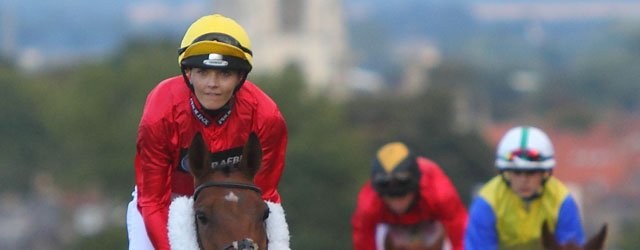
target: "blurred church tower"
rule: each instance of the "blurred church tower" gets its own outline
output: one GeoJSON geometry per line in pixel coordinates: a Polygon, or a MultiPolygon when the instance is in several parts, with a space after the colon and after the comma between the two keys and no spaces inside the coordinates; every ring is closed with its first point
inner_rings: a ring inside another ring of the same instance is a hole
{"type": "Polygon", "coordinates": [[[342,85],[343,79],[348,69],[348,44],[345,18],[343,14],[343,4],[341,0],[213,0],[214,13],[220,13],[236,20],[246,29],[252,42],[254,57],[254,68],[258,73],[265,72],[278,72],[291,63],[297,64],[302,70],[307,80],[315,90],[334,90],[342,85]]]}
{"type": "Polygon", "coordinates": [[[16,29],[17,25],[16,20],[15,9],[12,4],[7,1],[0,6],[0,33],[2,38],[0,42],[0,57],[4,57],[8,58],[15,55],[16,43],[16,29]]]}

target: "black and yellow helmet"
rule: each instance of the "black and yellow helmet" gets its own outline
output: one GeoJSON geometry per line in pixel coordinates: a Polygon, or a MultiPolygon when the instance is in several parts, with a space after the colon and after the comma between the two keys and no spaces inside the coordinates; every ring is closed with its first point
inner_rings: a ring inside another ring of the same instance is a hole
{"type": "Polygon", "coordinates": [[[373,187],[380,196],[402,196],[411,192],[418,190],[420,176],[420,172],[417,164],[416,157],[404,143],[397,142],[393,142],[385,145],[380,148],[377,153],[373,163],[371,182],[373,187]]]}
{"type": "Polygon", "coordinates": [[[238,70],[247,73],[252,70],[252,58],[251,43],[247,34],[243,28],[235,21],[219,14],[215,14],[202,17],[190,25],[183,38],[179,49],[178,62],[181,68],[218,68],[238,70]]]}

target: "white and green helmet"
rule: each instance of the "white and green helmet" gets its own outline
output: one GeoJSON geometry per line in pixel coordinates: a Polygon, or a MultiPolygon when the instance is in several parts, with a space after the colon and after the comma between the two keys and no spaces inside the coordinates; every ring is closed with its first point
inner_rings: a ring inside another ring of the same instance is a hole
{"type": "Polygon", "coordinates": [[[500,171],[509,170],[521,170],[525,171],[546,170],[550,170],[554,168],[556,164],[553,146],[548,136],[539,128],[527,126],[519,126],[511,129],[503,136],[498,145],[495,165],[500,171]]]}

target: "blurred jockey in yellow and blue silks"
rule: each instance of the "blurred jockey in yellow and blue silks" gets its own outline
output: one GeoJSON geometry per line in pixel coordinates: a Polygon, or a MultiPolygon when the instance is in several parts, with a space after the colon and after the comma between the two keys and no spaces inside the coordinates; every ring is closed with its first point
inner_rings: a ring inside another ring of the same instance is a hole
{"type": "Polygon", "coordinates": [[[563,243],[572,241],[584,245],[584,234],[577,204],[567,188],[556,178],[550,175],[555,165],[554,151],[551,142],[546,134],[538,128],[522,126],[513,128],[504,135],[498,146],[496,163],[499,173],[481,188],[470,208],[469,220],[465,234],[465,249],[542,249],[541,234],[542,226],[545,221],[559,242],[563,243]],[[536,183],[523,183],[532,181],[536,183]]]}

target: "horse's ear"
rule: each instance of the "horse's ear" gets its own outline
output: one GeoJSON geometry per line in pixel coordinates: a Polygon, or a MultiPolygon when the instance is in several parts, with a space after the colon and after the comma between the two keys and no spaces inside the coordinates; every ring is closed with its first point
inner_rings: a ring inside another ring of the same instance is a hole
{"type": "Polygon", "coordinates": [[[241,170],[248,178],[253,179],[253,178],[259,169],[261,165],[262,155],[262,150],[261,145],[257,136],[255,133],[251,133],[248,140],[244,146],[243,150],[242,159],[240,165],[241,170]]]}
{"type": "Polygon", "coordinates": [[[604,224],[598,234],[594,236],[590,239],[588,241],[584,246],[584,249],[591,250],[597,250],[604,249],[604,243],[606,238],[607,230],[607,224],[604,224]]]}
{"type": "Polygon", "coordinates": [[[194,177],[200,177],[205,173],[207,162],[209,162],[208,158],[209,158],[208,148],[203,139],[201,133],[197,132],[192,140],[191,144],[188,151],[189,159],[189,170],[194,177]]]}
{"type": "Polygon", "coordinates": [[[544,249],[556,249],[558,245],[558,243],[554,236],[550,231],[546,221],[544,221],[541,230],[542,234],[541,236],[544,249]]]}

